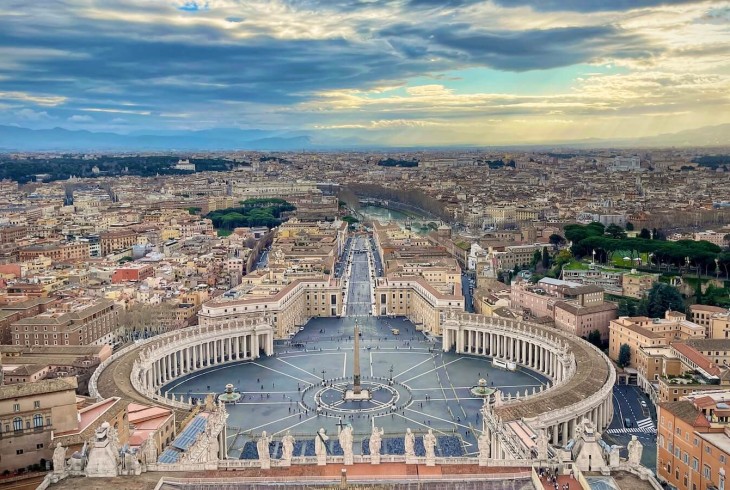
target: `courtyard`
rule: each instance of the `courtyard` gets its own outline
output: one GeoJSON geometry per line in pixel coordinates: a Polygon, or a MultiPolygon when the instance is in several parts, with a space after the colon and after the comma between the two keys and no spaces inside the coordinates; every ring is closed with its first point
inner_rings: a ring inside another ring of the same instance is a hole
{"type": "Polygon", "coordinates": [[[228,441],[230,457],[250,456],[253,441],[264,431],[278,440],[288,431],[296,438],[303,455],[309,455],[307,441],[312,443],[318,428],[324,428],[331,439],[330,443],[336,455],[338,425],[351,424],[355,435],[355,453],[367,452],[367,444],[359,443],[370,435],[373,425],[384,430],[383,453],[398,453],[406,427],[417,433],[417,450],[421,435],[431,429],[439,439],[439,450],[444,456],[477,454],[476,439],[481,429],[480,409],[483,399],[471,395],[470,390],[483,377],[489,387],[500,388],[505,395],[530,392],[548,381],[543,375],[527,370],[507,371],[491,366],[491,358],[441,352],[440,341],[426,336],[405,318],[377,318],[365,317],[314,318],[289,341],[276,341],[274,356],[215,367],[177,379],[162,389],[186,397],[203,398],[209,393],[221,393],[230,382],[242,396],[238,402],[228,405],[228,441]],[[374,386],[372,399],[361,402],[345,402],[338,395],[338,388],[351,384],[353,373],[353,332],[356,318],[361,330],[360,361],[363,384],[374,386]]]}

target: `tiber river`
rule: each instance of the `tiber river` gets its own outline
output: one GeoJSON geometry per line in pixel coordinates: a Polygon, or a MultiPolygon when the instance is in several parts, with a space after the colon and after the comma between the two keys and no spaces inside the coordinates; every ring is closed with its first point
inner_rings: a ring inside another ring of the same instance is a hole
{"type": "Polygon", "coordinates": [[[367,206],[363,206],[358,210],[369,219],[375,221],[380,221],[382,224],[391,221],[398,223],[401,227],[405,227],[405,222],[409,215],[414,220],[413,227],[413,231],[417,232],[421,232],[421,224],[426,223],[430,221],[437,222],[436,220],[429,220],[428,218],[424,218],[416,213],[412,212],[408,214],[395,210],[378,206],[369,205],[367,206]]]}

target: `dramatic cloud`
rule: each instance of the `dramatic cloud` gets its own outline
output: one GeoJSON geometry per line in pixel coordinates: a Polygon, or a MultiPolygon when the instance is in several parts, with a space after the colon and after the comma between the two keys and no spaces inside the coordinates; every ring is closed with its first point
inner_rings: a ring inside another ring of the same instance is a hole
{"type": "Polygon", "coordinates": [[[319,132],[323,138],[360,131],[374,142],[385,141],[394,130],[408,132],[412,141],[430,142],[434,133],[466,143],[518,142],[529,126],[535,138],[554,138],[565,132],[586,131],[585,137],[600,137],[607,132],[654,134],[663,130],[668,114],[679,129],[730,122],[728,1],[588,0],[347,0],[339,3],[322,0],[59,0],[49,7],[48,3],[7,0],[0,16],[0,124],[118,130],[201,129],[230,126],[319,132]]]}

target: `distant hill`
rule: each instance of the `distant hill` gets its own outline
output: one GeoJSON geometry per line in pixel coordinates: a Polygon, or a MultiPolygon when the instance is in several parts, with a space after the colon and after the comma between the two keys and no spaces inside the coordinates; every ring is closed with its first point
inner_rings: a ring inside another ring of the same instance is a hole
{"type": "MultiPolygon", "coordinates": [[[[396,148],[358,137],[346,137],[336,132],[279,131],[227,128],[191,131],[162,130],[152,133],[138,131],[128,134],[122,134],[58,128],[37,130],[11,126],[0,126],[0,149],[7,151],[40,151],[44,150],[71,151],[109,150],[115,151],[156,150],[228,150],[239,149],[281,151],[341,149],[371,149],[396,148]]],[[[620,147],[679,147],[730,146],[730,124],[724,124],[641,138],[611,139],[592,138],[521,145],[517,144],[503,145],[498,143],[480,146],[503,148],[549,148],[562,147],[585,148],[620,147]]],[[[446,146],[442,145],[437,148],[475,147],[477,145],[460,145],[446,146]]],[[[403,149],[414,149],[416,145],[403,149]]]]}
{"type": "Polygon", "coordinates": [[[36,130],[10,126],[0,126],[0,148],[19,151],[61,150],[65,151],[110,150],[122,151],[127,150],[205,150],[228,149],[281,150],[308,149],[312,147],[309,135],[259,130],[247,130],[229,129],[179,132],[169,131],[158,134],[147,134],[137,133],[128,135],[80,130],[68,130],[59,128],[36,130]]]}

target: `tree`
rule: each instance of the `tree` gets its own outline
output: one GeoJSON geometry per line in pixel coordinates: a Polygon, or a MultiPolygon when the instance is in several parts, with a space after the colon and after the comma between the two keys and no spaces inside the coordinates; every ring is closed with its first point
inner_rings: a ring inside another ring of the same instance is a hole
{"type": "Polygon", "coordinates": [[[684,312],[685,308],[684,301],[681,295],[677,289],[668,284],[660,283],[655,283],[649,292],[646,299],[648,316],[652,318],[660,318],[664,317],[666,311],[669,310],[684,312]]]}
{"type": "Polygon", "coordinates": [[[533,254],[533,256],[531,260],[530,267],[534,270],[539,262],[541,261],[542,254],[539,250],[535,250],[533,254]]]}
{"type": "Polygon", "coordinates": [[[618,357],[617,363],[619,367],[623,368],[629,365],[631,360],[631,351],[629,345],[624,343],[625,344],[621,344],[618,357]]]}
{"type": "Polygon", "coordinates": [[[651,239],[651,232],[646,228],[642,228],[639,235],[639,238],[646,239],[651,239]]]}
{"type": "Polygon", "coordinates": [[[615,224],[610,224],[606,229],[605,233],[615,239],[621,239],[626,238],[626,234],[624,230],[619,226],[615,224]]]}
{"type": "Polygon", "coordinates": [[[619,317],[628,316],[630,316],[628,302],[624,300],[620,300],[618,304],[618,311],[617,313],[619,317]]]}
{"type": "Polygon", "coordinates": [[[625,228],[628,231],[634,231],[634,226],[631,222],[627,222],[625,228]]]}
{"type": "Polygon", "coordinates": [[[551,243],[554,247],[558,248],[557,247],[562,244],[565,243],[565,238],[558,234],[551,234],[549,238],[549,243],[551,243]]]}
{"type": "Polygon", "coordinates": [[[545,270],[549,268],[550,264],[550,257],[548,252],[547,247],[543,247],[542,252],[542,266],[545,270]]]}
{"type": "Polygon", "coordinates": [[[587,339],[589,343],[593,344],[595,346],[600,348],[602,345],[601,335],[599,330],[596,329],[592,331],[589,334],[587,339]]]}

